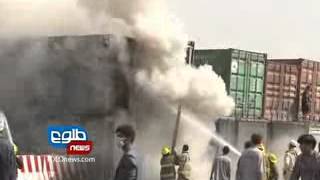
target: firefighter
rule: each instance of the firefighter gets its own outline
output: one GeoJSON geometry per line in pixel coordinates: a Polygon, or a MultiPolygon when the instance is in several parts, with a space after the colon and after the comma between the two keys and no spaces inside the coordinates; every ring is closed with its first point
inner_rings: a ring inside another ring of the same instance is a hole
{"type": "Polygon", "coordinates": [[[176,156],[176,164],[179,166],[178,171],[178,180],[190,180],[191,178],[191,168],[190,161],[189,150],[189,146],[187,145],[183,145],[182,154],[176,156]]]}
{"type": "Polygon", "coordinates": [[[17,157],[18,151],[19,153],[18,146],[14,143],[13,142],[14,153],[16,157],[16,163],[17,169],[16,173],[18,174],[18,169],[22,169],[23,167],[23,163],[21,159],[17,157]]]}
{"type": "Polygon", "coordinates": [[[275,154],[270,153],[269,155],[268,153],[268,165],[269,163],[268,172],[269,170],[268,174],[268,178],[266,179],[271,180],[277,180],[279,179],[279,175],[277,165],[278,158],[277,157],[275,154]]]}
{"type": "MultiPolygon", "coordinates": [[[[17,176],[17,170],[16,157],[14,152],[14,148],[13,146],[7,138],[5,137],[4,126],[0,125],[0,169],[0,179],[3,180],[16,180],[17,176]]],[[[2,123],[0,123],[0,124],[4,124],[2,123]]]]}
{"type": "Polygon", "coordinates": [[[167,146],[164,146],[162,150],[162,157],[160,163],[161,167],[160,174],[160,179],[163,180],[175,180],[176,178],[175,161],[175,153],[172,153],[171,148],[167,146]]]}
{"type": "Polygon", "coordinates": [[[302,100],[301,107],[304,119],[305,118],[307,118],[310,113],[311,109],[312,98],[311,89],[310,85],[307,85],[302,95],[302,100]]]}
{"type": "Polygon", "coordinates": [[[298,155],[297,149],[296,149],[298,144],[295,140],[291,140],[289,144],[289,148],[286,152],[284,157],[284,161],[283,174],[284,180],[289,180],[293,170],[295,163],[296,160],[298,155]]]}

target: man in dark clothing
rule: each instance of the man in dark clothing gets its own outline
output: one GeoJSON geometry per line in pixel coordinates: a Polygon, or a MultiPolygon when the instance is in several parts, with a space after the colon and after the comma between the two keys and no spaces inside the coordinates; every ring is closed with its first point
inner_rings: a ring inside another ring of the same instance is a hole
{"type": "Polygon", "coordinates": [[[298,139],[298,143],[300,144],[301,154],[297,157],[293,171],[291,175],[290,180],[300,180],[319,180],[319,170],[320,172],[319,163],[319,155],[314,149],[316,145],[316,141],[314,137],[312,135],[307,134],[300,136],[298,139]]]}
{"type": "Polygon", "coordinates": [[[13,145],[7,140],[2,138],[0,138],[0,180],[16,180],[17,176],[16,171],[17,168],[16,163],[16,157],[15,157],[13,145]]]}
{"type": "Polygon", "coordinates": [[[311,105],[312,99],[311,88],[309,84],[305,89],[302,95],[302,98],[301,107],[304,118],[306,118],[309,114],[311,110],[311,105]]]}
{"type": "Polygon", "coordinates": [[[137,180],[138,169],[137,167],[136,158],[134,154],[132,152],[132,145],[135,139],[135,132],[132,126],[128,125],[121,125],[123,126],[119,126],[116,130],[116,133],[118,141],[117,141],[119,148],[121,148],[124,153],[120,161],[116,170],[116,172],[114,180],[137,180]]]}
{"type": "Polygon", "coordinates": [[[254,146],[254,144],[250,141],[246,141],[244,145],[244,148],[245,150],[250,148],[254,146]]]}
{"type": "Polygon", "coordinates": [[[227,155],[229,154],[230,150],[228,146],[224,146],[223,149],[223,155],[218,157],[214,160],[214,162],[210,178],[210,180],[230,180],[231,174],[231,160],[227,155]]]}

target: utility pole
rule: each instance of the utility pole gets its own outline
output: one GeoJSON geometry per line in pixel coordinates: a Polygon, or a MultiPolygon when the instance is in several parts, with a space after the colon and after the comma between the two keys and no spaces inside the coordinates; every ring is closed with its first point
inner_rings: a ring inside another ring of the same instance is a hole
{"type": "MultiPolygon", "coordinates": [[[[176,146],[177,140],[179,129],[181,119],[182,107],[181,103],[179,103],[178,106],[176,120],[174,131],[172,145],[171,147],[173,151],[174,150],[176,146]]],[[[194,63],[194,52],[195,42],[193,41],[189,41],[187,45],[186,54],[186,59],[185,57],[186,63],[186,64],[190,64],[192,66],[194,63]]]]}

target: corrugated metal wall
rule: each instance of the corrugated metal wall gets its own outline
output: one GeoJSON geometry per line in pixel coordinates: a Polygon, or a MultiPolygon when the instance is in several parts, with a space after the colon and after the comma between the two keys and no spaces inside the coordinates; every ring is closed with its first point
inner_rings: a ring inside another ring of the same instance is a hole
{"type": "Polygon", "coordinates": [[[275,121],[301,121],[305,120],[310,121],[320,121],[320,63],[314,61],[302,59],[279,59],[277,60],[268,60],[265,85],[264,118],[275,121]],[[302,118],[301,107],[301,103],[302,95],[307,85],[311,85],[312,91],[312,98],[311,115],[305,118],[302,118]]]}
{"type": "Polygon", "coordinates": [[[236,107],[233,116],[239,118],[258,119],[262,117],[263,107],[265,64],[267,56],[266,54],[241,50],[235,49],[211,49],[207,50],[195,50],[195,62],[196,66],[207,64],[212,66],[213,71],[222,77],[226,84],[226,88],[229,94],[234,98],[236,107]]]}

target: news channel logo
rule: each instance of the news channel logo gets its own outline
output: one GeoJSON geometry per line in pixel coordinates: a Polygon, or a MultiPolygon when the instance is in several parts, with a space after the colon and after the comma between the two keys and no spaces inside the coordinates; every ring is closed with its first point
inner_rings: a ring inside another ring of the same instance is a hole
{"type": "Polygon", "coordinates": [[[92,141],[89,141],[88,134],[88,133],[85,128],[84,128],[80,126],[70,126],[61,125],[57,126],[48,126],[48,141],[49,143],[52,147],[61,149],[62,148],[66,149],[67,154],[70,155],[82,155],[89,154],[92,150],[93,145],[92,141]]]}

